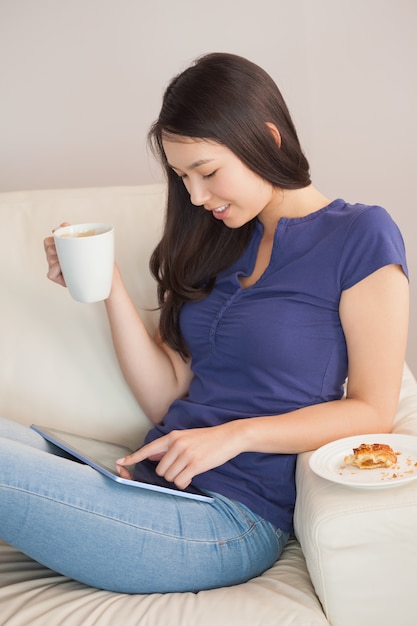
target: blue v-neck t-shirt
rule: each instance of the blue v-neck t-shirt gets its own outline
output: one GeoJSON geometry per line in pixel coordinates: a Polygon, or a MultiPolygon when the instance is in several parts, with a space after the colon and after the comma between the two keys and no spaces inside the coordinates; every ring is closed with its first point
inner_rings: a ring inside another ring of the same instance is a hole
{"type": "MultiPolygon", "coordinates": [[[[281,218],[276,229],[270,264],[258,281],[249,287],[242,288],[239,277],[252,275],[263,230],[258,221],[250,243],[241,258],[218,276],[213,290],[204,300],[183,305],[180,318],[181,330],[192,356],[193,377],[187,396],[174,402],[162,423],[148,433],[147,442],[174,430],[213,426],[237,419],[287,413],[303,407],[342,398],[348,368],[346,343],[339,315],[340,294],[383,266],[398,263],[408,275],[403,239],[396,224],[382,207],[357,204],[351,206],[339,198],[323,209],[301,218],[281,218]]],[[[295,495],[295,454],[241,453],[223,465],[194,477],[195,486],[238,500],[283,530],[291,532],[295,495]]]]}

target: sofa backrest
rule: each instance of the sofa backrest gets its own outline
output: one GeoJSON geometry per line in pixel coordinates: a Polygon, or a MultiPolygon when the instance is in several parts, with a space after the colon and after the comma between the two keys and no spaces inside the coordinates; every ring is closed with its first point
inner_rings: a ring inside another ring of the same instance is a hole
{"type": "Polygon", "coordinates": [[[115,227],[116,257],[127,286],[149,329],[153,332],[157,322],[156,301],[156,285],[149,272],[148,264],[151,253],[161,235],[165,201],[165,185],[147,186],[111,188],[38,191],[0,194],[0,285],[1,291],[0,314],[0,415],[27,424],[34,422],[128,444],[135,438],[139,441],[149,426],[121,374],[113,350],[103,303],[81,304],[72,300],[67,290],[46,279],[47,267],[42,241],[59,223],[100,221],[112,223],[115,227]]]}

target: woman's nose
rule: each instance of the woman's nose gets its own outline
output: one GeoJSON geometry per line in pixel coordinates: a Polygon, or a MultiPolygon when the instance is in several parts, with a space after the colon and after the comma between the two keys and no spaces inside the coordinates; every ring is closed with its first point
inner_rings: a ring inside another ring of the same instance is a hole
{"type": "Polygon", "coordinates": [[[191,202],[196,206],[201,206],[205,204],[211,196],[209,191],[203,182],[194,182],[190,184],[189,191],[191,202]]]}

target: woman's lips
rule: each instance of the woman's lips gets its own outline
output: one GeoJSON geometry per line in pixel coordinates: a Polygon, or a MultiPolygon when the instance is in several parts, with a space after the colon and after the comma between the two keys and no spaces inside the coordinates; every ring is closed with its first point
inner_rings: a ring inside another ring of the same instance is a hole
{"type": "Polygon", "coordinates": [[[217,208],[213,209],[212,208],[212,213],[216,219],[224,219],[227,215],[228,211],[230,207],[230,204],[225,204],[217,208]]]}

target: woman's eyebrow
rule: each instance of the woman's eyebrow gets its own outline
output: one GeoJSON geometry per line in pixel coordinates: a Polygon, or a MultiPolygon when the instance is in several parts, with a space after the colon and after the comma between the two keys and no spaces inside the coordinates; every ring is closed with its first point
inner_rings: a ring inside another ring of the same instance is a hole
{"type": "MultiPolygon", "coordinates": [[[[191,170],[196,168],[202,165],[209,163],[215,159],[201,159],[192,163],[187,169],[191,170]]],[[[175,170],[181,170],[181,168],[177,168],[176,166],[169,163],[168,162],[168,166],[175,170]]]]}

